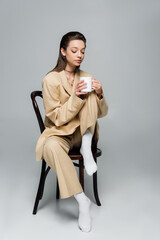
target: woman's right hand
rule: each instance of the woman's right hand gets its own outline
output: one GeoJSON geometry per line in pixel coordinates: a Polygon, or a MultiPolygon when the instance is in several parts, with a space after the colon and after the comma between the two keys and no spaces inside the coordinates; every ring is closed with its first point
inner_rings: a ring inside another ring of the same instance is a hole
{"type": "Polygon", "coordinates": [[[81,97],[80,95],[85,95],[89,93],[87,92],[81,92],[81,90],[86,88],[87,87],[87,83],[84,83],[84,80],[82,80],[78,83],[77,84],[75,88],[75,92],[76,96],[81,97]]]}

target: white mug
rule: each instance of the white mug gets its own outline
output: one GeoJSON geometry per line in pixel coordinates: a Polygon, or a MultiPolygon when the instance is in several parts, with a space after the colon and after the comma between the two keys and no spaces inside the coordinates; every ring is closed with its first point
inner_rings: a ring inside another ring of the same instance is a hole
{"type": "Polygon", "coordinates": [[[86,88],[81,90],[81,92],[89,92],[93,91],[92,86],[92,77],[80,77],[80,81],[83,80],[84,80],[84,83],[87,83],[87,87],[86,88]]]}

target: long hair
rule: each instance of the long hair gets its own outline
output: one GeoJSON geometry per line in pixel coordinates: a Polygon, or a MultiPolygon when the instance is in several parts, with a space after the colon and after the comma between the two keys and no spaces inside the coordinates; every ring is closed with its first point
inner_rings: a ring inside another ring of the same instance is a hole
{"type": "MultiPolygon", "coordinates": [[[[56,66],[50,71],[50,72],[54,71],[59,72],[65,69],[67,61],[66,63],[66,57],[62,55],[61,50],[62,47],[65,51],[66,50],[68,46],[70,41],[73,40],[82,40],[85,44],[85,48],[86,46],[86,39],[82,33],[74,31],[70,32],[69,32],[63,36],[60,43],[59,54],[56,66]]],[[[80,66],[75,67],[78,69],[79,67],[80,66]]]]}

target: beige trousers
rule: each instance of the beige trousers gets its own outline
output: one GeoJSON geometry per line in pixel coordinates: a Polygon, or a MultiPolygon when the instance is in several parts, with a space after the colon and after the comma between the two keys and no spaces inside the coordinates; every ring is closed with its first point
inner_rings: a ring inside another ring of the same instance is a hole
{"type": "Polygon", "coordinates": [[[72,161],[68,155],[69,150],[75,147],[80,148],[82,139],[82,136],[88,128],[93,135],[97,118],[97,105],[94,93],[89,93],[87,97],[87,100],[82,108],[79,113],[80,125],[78,126],[73,134],[66,136],[51,136],[46,139],[44,144],[43,153],[43,158],[51,168],[56,172],[58,180],[61,198],[67,198],[72,196],[83,191],[83,190],[79,181],[76,170],[72,161]]]}

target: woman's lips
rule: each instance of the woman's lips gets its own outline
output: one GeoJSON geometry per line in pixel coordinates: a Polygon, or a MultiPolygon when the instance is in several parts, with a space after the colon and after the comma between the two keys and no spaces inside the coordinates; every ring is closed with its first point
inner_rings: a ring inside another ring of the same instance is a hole
{"type": "Polygon", "coordinates": [[[76,62],[81,63],[81,60],[75,60],[76,62]]]}

